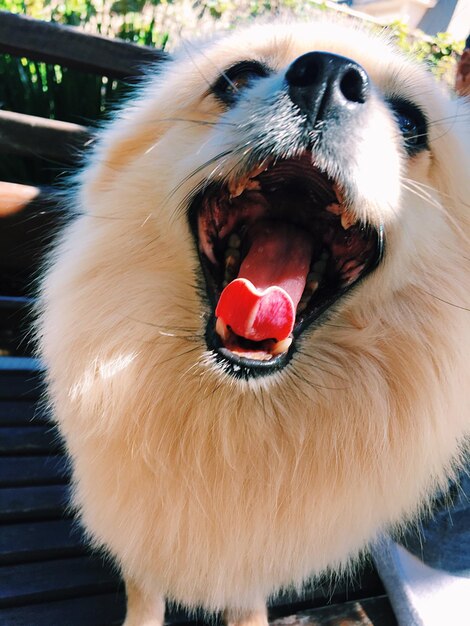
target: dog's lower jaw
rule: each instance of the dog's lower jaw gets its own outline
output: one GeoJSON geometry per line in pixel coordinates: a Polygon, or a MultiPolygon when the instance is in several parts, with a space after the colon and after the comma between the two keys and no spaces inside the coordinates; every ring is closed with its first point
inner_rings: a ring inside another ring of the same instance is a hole
{"type": "MultiPolygon", "coordinates": [[[[160,595],[156,594],[150,596],[143,592],[140,587],[127,578],[126,583],[127,611],[125,620],[123,626],[164,626],[165,603],[164,598],[160,595]]],[[[268,626],[267,609],[265,604],[260,602],[258,607],[251,610],[225,609],[223,616],[226,626],[268,626]]]]}

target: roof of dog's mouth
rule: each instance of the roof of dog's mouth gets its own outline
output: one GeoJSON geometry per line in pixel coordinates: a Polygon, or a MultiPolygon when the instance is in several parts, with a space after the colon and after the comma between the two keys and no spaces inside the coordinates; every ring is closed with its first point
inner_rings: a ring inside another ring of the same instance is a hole
{"type": "Polygon", "coordinates": [[[227,371],[242,377],[265,375],[277,371],[286,365],[294,352],[297,340],[309,326],[320,323],[324,313],[377,266],[383,255],[383,230],[359,221],[344,199],[340,182],[332,179],[313,164],[311,153],[305,153],[301,157],[264,161],[245,174],[222,184],[210,183],[196,195],[189,208],[189,217],[198,248],[208,301],[212,312],[207,326],[206,339],[208,346],[226,366],[227,371]]]}

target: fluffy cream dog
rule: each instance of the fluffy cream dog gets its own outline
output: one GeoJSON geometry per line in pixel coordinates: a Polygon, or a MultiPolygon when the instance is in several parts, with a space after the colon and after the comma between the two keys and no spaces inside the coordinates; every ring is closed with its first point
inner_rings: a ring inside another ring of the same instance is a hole
{"type": "Polygon", "coordinates": [[[95,153],[79,179],[75,217],[57,245],[43,284],[40,329],[41,354],[47,366],[51,402],[74,465],[74,501],[94,542],[107,548],[120,565],[128,587],[128,625],[161,624],[164,597],[192,606],[225,610],[229,622],[265,622],[265,600],[281,587],[301,584],[306,577],[343,566],[381,530],[410,518],[460,463],[469,426],[468,357],[470,353],[468,220],[469,178],[469,110],[443,93],[430,75],[407,60],[382,38],[346,24],[323,21],[308,24],[255,26],[196,47],[187,45],[126,105],[103,134],[95,153]]]}

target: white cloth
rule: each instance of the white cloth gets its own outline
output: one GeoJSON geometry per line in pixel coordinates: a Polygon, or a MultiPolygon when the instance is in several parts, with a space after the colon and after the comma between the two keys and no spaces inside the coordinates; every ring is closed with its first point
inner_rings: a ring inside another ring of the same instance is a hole
{"type": "Polygon", "coordinates": [[[372,553],[377,569],[386,589],[400,626],[470,626],[470,578],[450,574],[442,570],[431,568],[400,545],[389,539],[384,539],[373,548],[372,553]]]}

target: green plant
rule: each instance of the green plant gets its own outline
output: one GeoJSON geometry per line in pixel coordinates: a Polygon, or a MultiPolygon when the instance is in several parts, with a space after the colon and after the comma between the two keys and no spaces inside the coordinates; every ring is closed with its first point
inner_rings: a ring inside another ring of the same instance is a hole
{"type": "Polygon", "coordinates": [[[401,22],[394,22],[389,27],[399,46],[408,54],[427,65],[438,79],[443,79],[453,85],[456,64],[459,56],[462,52],[464,47],[464,41],[455,41],[449,33],[438,33],[435,37],[430,37],[417,33],[411,33],[409,27],[401,22]]]}

